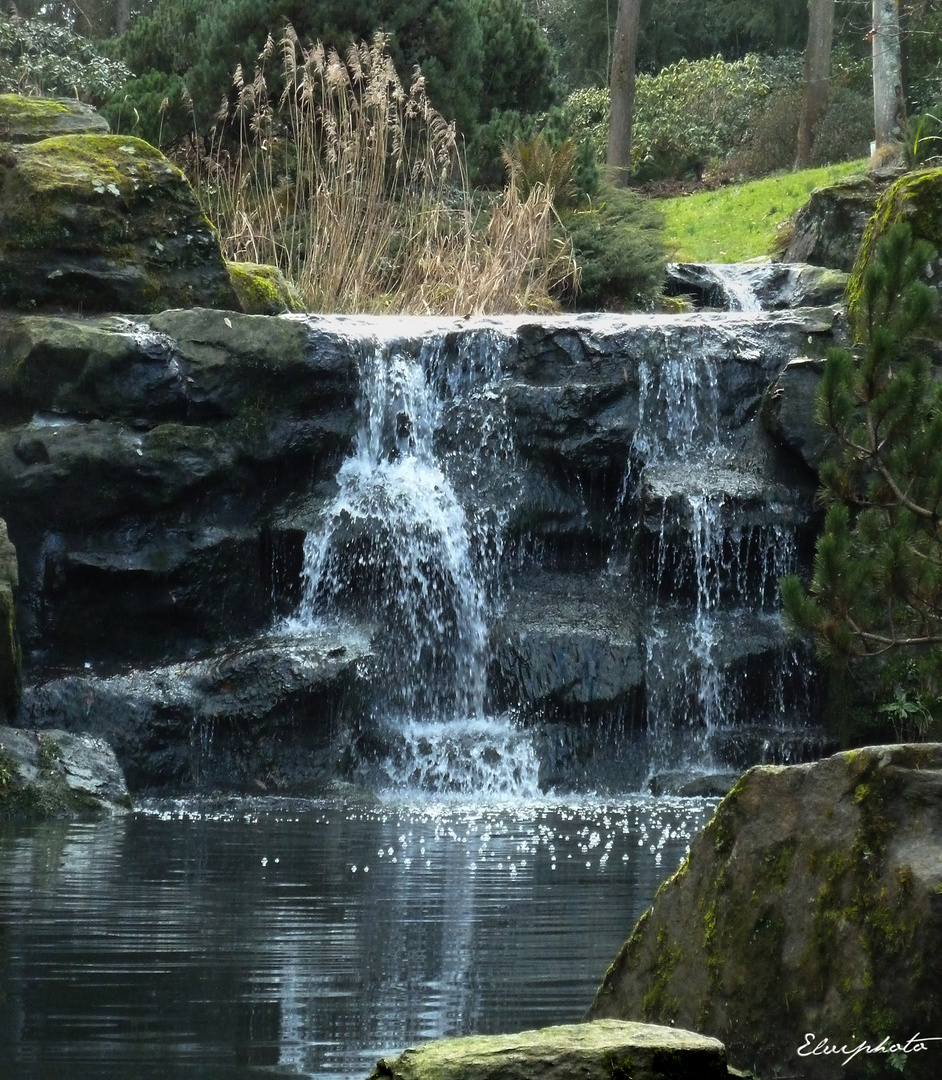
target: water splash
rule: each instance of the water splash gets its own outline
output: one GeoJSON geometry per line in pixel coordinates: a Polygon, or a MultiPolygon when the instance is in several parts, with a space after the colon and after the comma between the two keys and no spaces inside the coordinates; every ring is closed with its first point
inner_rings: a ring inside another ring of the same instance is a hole
{"type": "Polygon", "coordinates": [[[381,761],[368,763],[383,786],[427,791],[530,795],[537,791],[537,769],[529,736],[517,728],[512,717],[485,716],[488,619],[499,580],[507,502],[493,499],[494,479],[512,453],[512,443],[494,405],[506,338],[492,329],[453,335],[434,335],[415,341],[369,339],[363,343],[360,367],[359,423],[354,451],[338,470],[338,489],[320,527],[309,532],[304,545],[303,594],[294,627],[355,615],[372,624],[377,663],[372,719],[386,745],[381,761]],[[459,500],[452,481],[460,475],[467,504],[459,500]],[[487,502],[473,499],[477,486],[490,494],[487,502]]]}

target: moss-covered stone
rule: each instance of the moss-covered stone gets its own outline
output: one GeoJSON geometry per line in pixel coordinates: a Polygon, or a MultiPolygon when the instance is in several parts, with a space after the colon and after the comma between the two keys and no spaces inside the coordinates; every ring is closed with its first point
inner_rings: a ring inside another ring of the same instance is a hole
{"type": "Polygon", "coordinates": [[[131,802],[120,767],[110,746],[102,740],[83,734],[73,734],[63,731],[28,731],[0,726],[0,816],[54,817],[105,811],[113,812],[131,809],[131,802]]]}
{"type": "Polygon", "coordinates": [[[156,149],[133,137],[92,134],[54,137],[12,149],[0,159],[0,304],[21,308],[62,308],[89,311],[155,312],[171,307],[205,306],[238,309],[238,302],[221,255],[216,232],[203,213],[183,174],[156,149]]]}
{"type": "Polygon", "coordinates": [[[58,99],[10,94],[0,94],[0,142],[23,143],[35,142],[48,137],[70,134],[109,134],[109,126],[106,119],[89,106],[75,99],[58,99]]]}
{"type": "Polygon", "coordinates": [[[857,314],[861,297],[864,272],[875,256],[878,245],[889,229],[897,222],[904,221],[910,225],[914,238],[929,241],[939,254],[932,267],[927,268],[927,279],[938,288],[942,282],[942,168],[936,167],[908,173],[897,180],[880,198],[866,228],[848,285],[847,294],[848,307],[852,324],[857,314]]]}
{"type": "MultiPolygon", "coordinates": [[[[608,971],[588,1015],[671,1022],[722,1037],[732,1059],[771,1076],[779,1072],[810,1077],[888,1075],[884,1058],[875,1073],[873,1056],[861,1055],[842,1066],[843,1057],[818,1062],[797,1054],[807,1032],[849,1045],[902,1042],[920,1030],[926,1036],[942,1011],[934,958],[942,954],[942,926],[935,889],[942,873],[942,744],[914,747],[870,747],[807,766],[761,767],[748,771],[692,846],[686,872],[663,889],[608,971]]],[[[907,1077],[938,1076],[939,1058],[927,1051],[905,1059],[907,1077]]]]}
{"type": "Polygon", "coordinates": [[[275,315],[292,311],[302,311],[304,307],[303,299],[295,286],[291,284],[278,267],[259,263],[229,261],[227,265],[231,282],[238,297],[242,312],[252,315],[275,315]]]}
{"type": "Polygon", "coordinates": [[[398,1059],[380,1061],[369,1080],[535,1080],[574,1080],[724,1080],[728,1076],[724,1048],[720,1042],[691,1032],[662,1026],[608,1021],[555,1026],[515,1034],[465,1037],[435,1041],[404,1052],[398,1059]]]}

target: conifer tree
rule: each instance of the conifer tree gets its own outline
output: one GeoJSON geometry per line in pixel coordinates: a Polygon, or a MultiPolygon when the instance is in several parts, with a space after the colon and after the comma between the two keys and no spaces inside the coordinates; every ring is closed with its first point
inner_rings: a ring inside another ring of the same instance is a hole
{"type": "Polygon", "coordinates": [[[832,350],[828,355],[818,397],[818,420],[833,432],[836,451],[821,469],[821,493],[827,511],[808,590],[795,575],[783,580],[781,592],[786,618],[793,626],[811,634],[820,657],[832,668],[847,670],[885,700],[895,695],[928,717],[942,708],[942,381],[929,358],[933,339],[938,340],[938,293],[921,279],[935,253],[929,243],[914,239],[908,224],[900,223],[889,229],[864,275],[861,301],[855,312],[858,350],[832,350]]]}

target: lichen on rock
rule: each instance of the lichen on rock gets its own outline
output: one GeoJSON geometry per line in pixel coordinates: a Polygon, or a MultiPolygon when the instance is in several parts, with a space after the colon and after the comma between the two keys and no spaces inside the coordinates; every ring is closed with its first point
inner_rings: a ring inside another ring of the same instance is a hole
{"type": "Polygon", "coordinates": [[[108,134],[110,129],[106,119],[91,107],[75,99],[50,98],[12,94],[0,94],[0,142],[23,143],[35,142],[48,137],[71,134],[108,134]]]}
{"type": "Polygon", "coordinates": [[[54,137],[9,149],[0,162],[0,304],[16,307],[147,313],[173,307],[200,306],[239,309],[219,246],[218,234],[203,213],[183,173],[147,142],[128,136],[86,134],[54,137]]]}
{"type": "MultiPolygon", "coordinates": [[[[674,1023],[723,1038],[731,1059],[769,1075],[860,1076],[875,1059],[860,1054],[841,1067],[842,1057],[829,1059],[836,1072],[820,1072],[799,1052],[808,1031],[842,1045],[904,1044],[914,1034],[933,1035],[942,1009],[936,959],[942,952],[942,919],[938,892],[942,876],[942,744],[866,748],[840,754],[811,765],[753,768],[720,804],[712,821],[692,845],[685,871],[664,885],[607,972],[588,1015],[674,1023]]],[[[941,1051],[934,1042],[924,1052],[907,1054],[905,1075],[919,1079],[938,1076],[941,1051]]]]}

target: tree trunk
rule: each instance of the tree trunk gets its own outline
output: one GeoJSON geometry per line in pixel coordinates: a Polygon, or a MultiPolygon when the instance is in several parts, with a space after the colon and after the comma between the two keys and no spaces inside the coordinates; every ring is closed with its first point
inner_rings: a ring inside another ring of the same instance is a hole
{"type": "Polygon", "coordinates": [[[805,57],[802,93],[802,106],[797,145],[797,168],[810,168],[815,130],[818,122],[826,107],[828,98],[830,62],[833,35],[835,0],[808,0],[809,26],[805,57]]]}
{"type": "Polygon", "coordinates": [[[619,4],[612,50],[611,79],[611,107],[607,159],[607,171],[611,182],[617,186],[626,186],[631,172],[631,139],[635,90],[635,57],[640,20],[641,0],[619,0],[619,4]]]}
{"type": "Polygon", "coordinates": [[[130,23],[130,4],[129,0],[117,0],[115,7],[115,24],[114,29],[116,34],[120,35],[126,32],[130,23]]]}
{"type": "Polygon", "coordinates": [[[876,150],[878,155],[883,145],[899,142],[905,112],[902,87],[900,32],[898,0],[873,0],[873,17],[872,40],[875,135],[876,150]]]}

